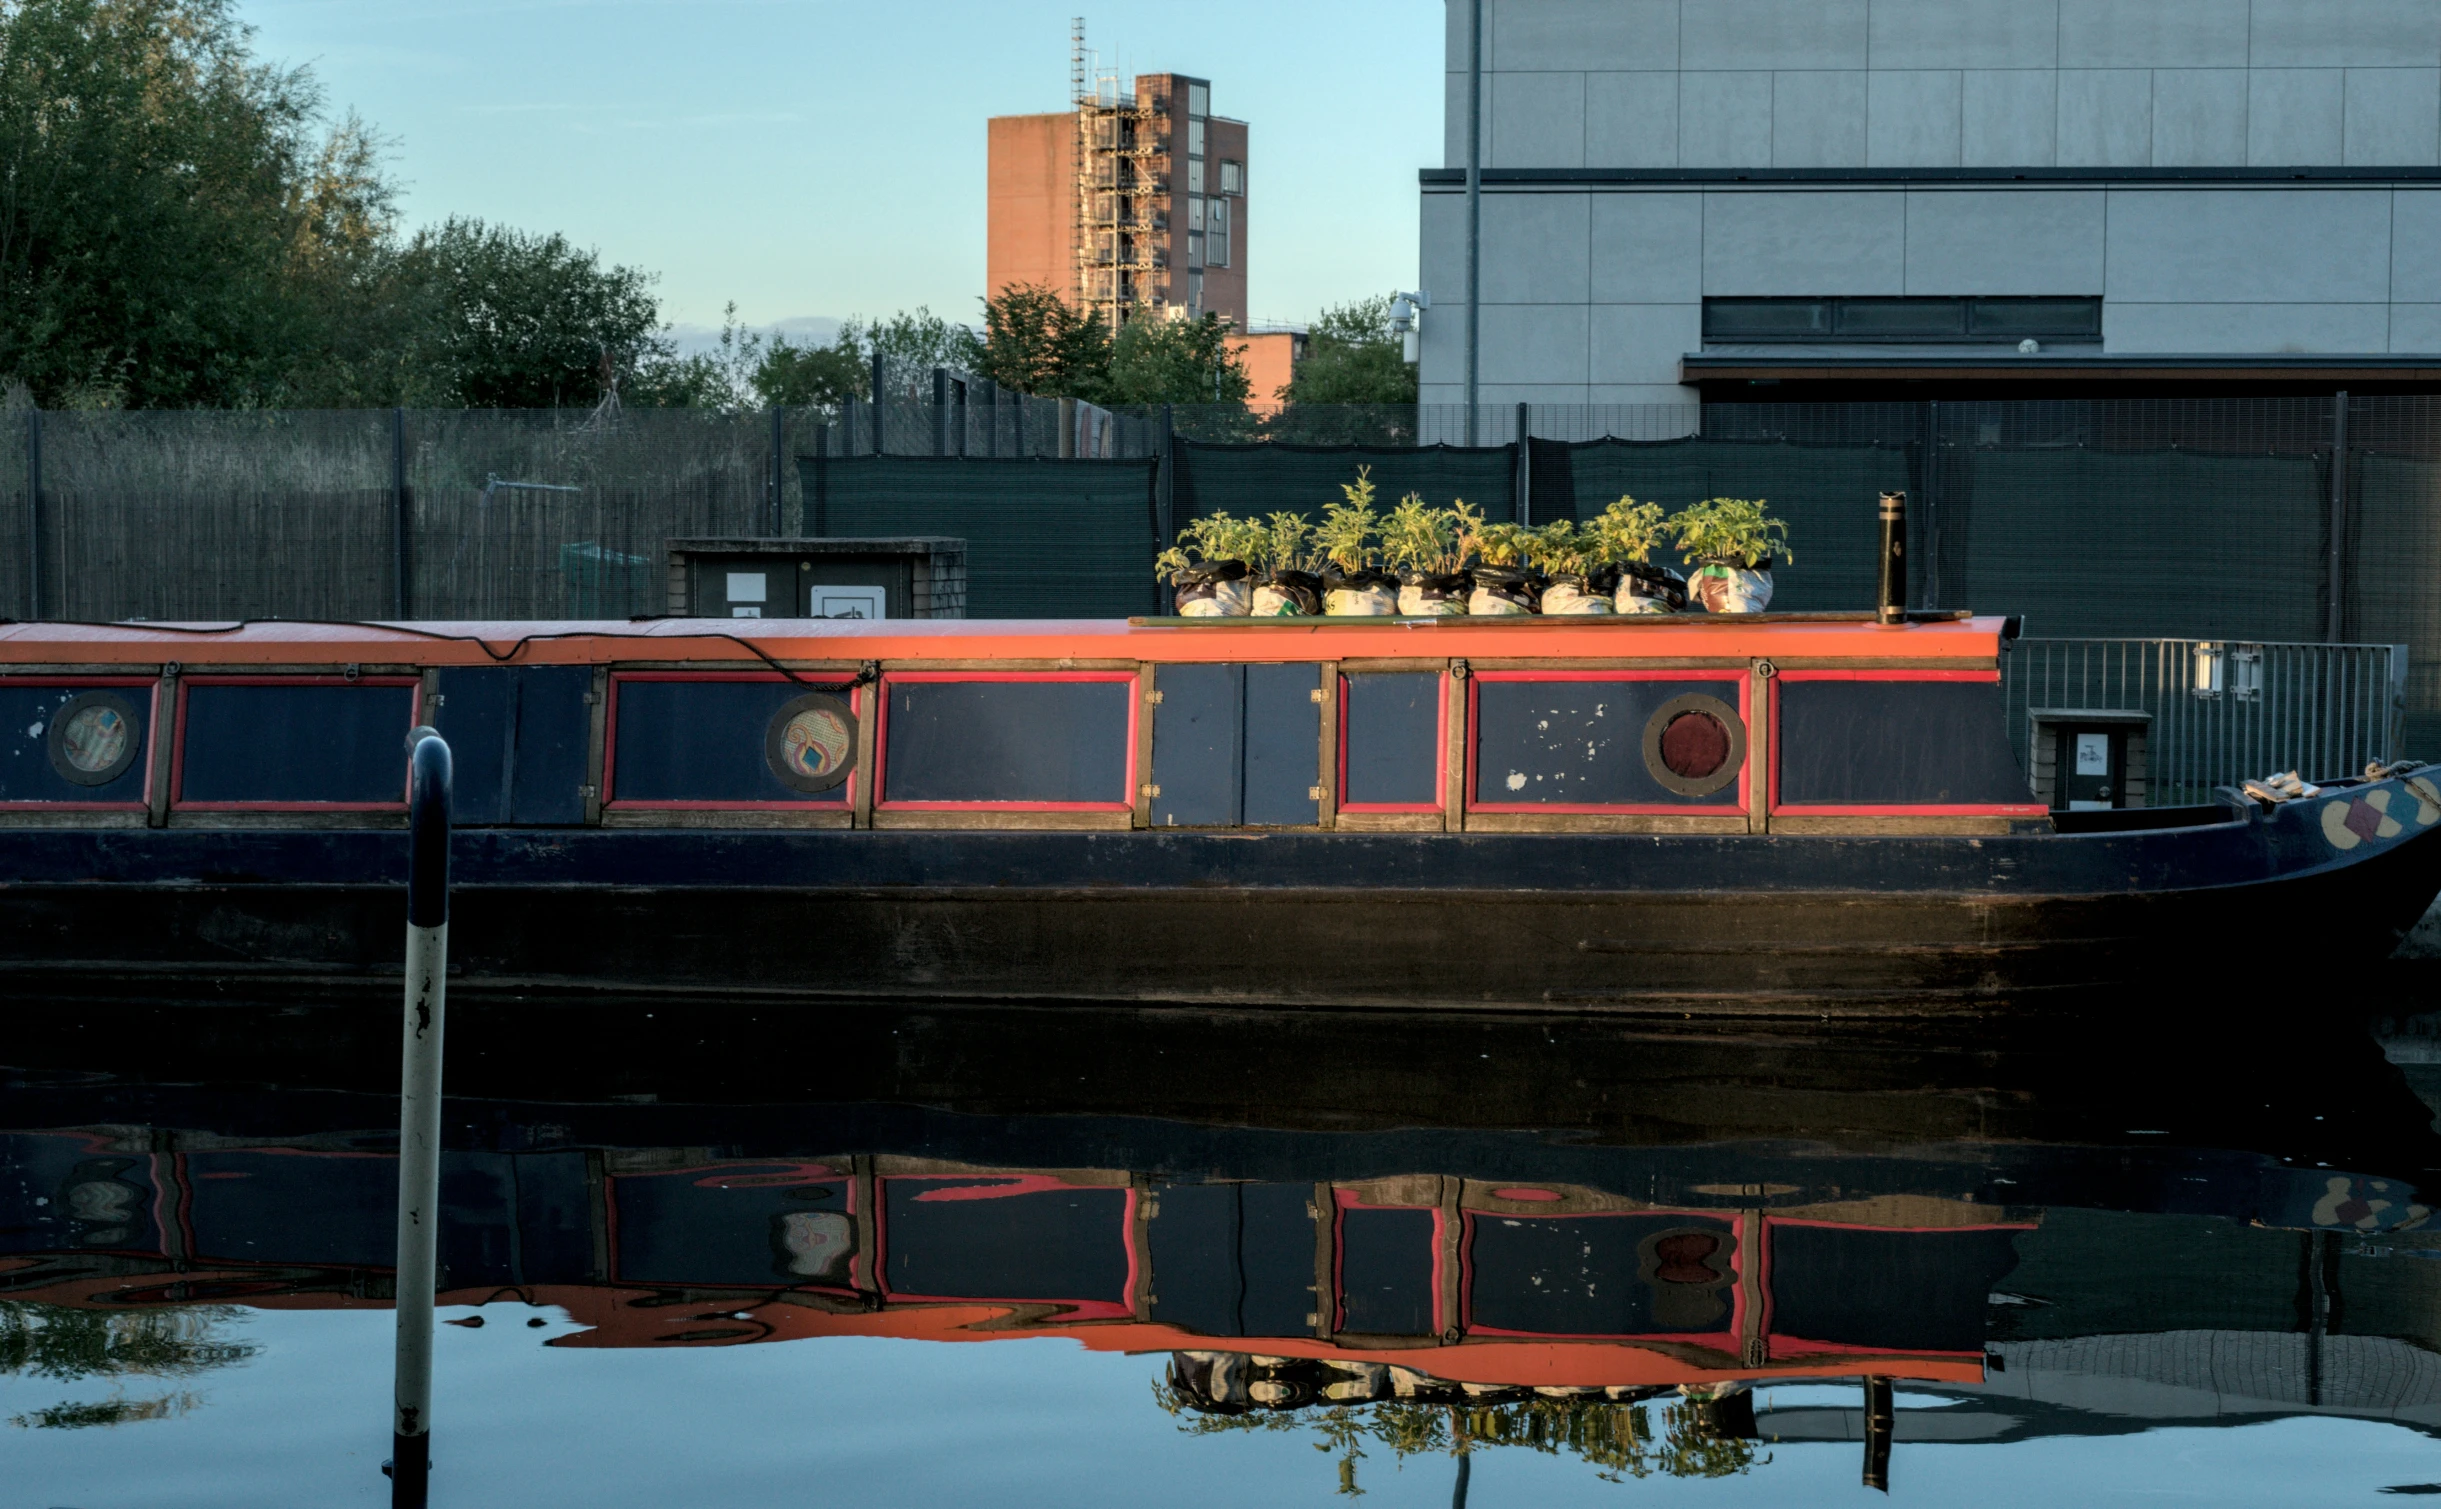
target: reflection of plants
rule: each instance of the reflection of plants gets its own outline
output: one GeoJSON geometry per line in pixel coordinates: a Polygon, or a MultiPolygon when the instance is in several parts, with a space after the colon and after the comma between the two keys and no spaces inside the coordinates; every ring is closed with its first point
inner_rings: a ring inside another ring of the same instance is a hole
{"type": "MultiPolygon", "coordinates": [[[[65,1380],[137,1377],[184,1378],[251,1359],[258,1347],[221,1338],[215,1328],[239,1314],[232,1307],[99,1311],[65,1308],[19,1301],[0,1301],[0,1375],[24,1375],[65,1380]]],[[[185,1412],[198,1402],[193,1394],[179,1393],[156,1399],[67,1402],[12,1419],[12,1423],[26,1428],[75,1428],[171,1417],[185,1412]]]]}
{"type": "MultiPolygon", "coordinates": [[[[1410,1456],[1465,1454],[1493,1448],[1525,1448],[1545,1455],[1578,1457],[1609,1481],[1648,1477],[1713,1478],[1745,1474],[1757,1463],[1754,1443],[1723,1430],[1716,1399],[1669,1395],[1621,1401],[1593,1391],[1575,1397],[1550,1397],[1521,1390],[1471,1394],[1437,1380],[1417,1379],[1419,1397],[1327,1403],[1311,1409],[1219,1403],[1174,1361],[1169,1379],[1153,1384],[1156,1401],[1189,1436],[1242,1432],[1311,1432],[1316,1450],[1336,1459],[1340,1495],[1361,1496],[1357,1467],[1368,1444],[1389,1449],[1402,1462],[1410,1456]]],[[[1338,1376],[1329,1364],[1292,1364],[1288,1366],[1338,1376]]],[[[1288,1397],[1311,1400],[1314,1390],[1291,1385],[1288,1397]]]]}

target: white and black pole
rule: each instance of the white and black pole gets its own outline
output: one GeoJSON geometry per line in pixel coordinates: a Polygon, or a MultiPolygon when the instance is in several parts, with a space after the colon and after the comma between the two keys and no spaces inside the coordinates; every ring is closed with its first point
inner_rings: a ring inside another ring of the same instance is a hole
{"type": "Polygon", "coordinates": [[[452,769],[449,746],[432,729],[419,727],[410,737],[408,922],[406,938],[397,1232],[394,1439],[391,1498],[396,1509],[421,1509],[427,1498],[437,1246],[452,769]]]}

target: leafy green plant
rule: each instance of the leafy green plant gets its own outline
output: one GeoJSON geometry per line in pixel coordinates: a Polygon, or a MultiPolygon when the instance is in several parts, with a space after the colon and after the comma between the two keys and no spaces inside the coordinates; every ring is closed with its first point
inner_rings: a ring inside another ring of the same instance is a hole
{"type": "Polygon", "coordinates": [[[1465,543],[1469,557],[1482,565],[1496,567],[1517,567],[1526,560],[1531,528],[1512,522],[1482,524],[1468,536],[1465,543]]]}
{"type": "Polygon", "coordinates": [[[1589,569],[1599,542],[1591,532],[1579,532],[1572,521],[1561,520],[1524,532],[1524,553],[1530,563],[1548,573],[1581,575],[1589,569]]]}
{"type": "Polygon", "coordinates": [[[1266,547],[1270,531],[1263,521],[1251,519],[1241,520],[1221,511],[1192,520],[1179,534],[1177,544],[1163,551],[1155,560],[1156,580],[1168,582],[1192,564],[1228,561],[1248,562],[1266,547]]]}
{"type": "Polygon", "coordinates": [[[1692,559],[1719,559],[1752,568],[1768,557],[1790,562],[1795,558],[1788,546],[1786,522],[1765,514],[1766,500],[1714,498],[1689,505],[1667,520],[1664,527],[1674,536],[1683,554],[1692,559]]]}
{"type": "Polygon", "coordinates": [[[1442,576],[1459,570],[1464,556],[1460,546],[1462,515],[1429,506],[1419,494],[1409,493],[1394,506],[1380,528],[1383,558],[1394,569],[1442,576]]]}
{"type": "Polygon", "coordinates": [[[1369,561],[1371,548],[1379,533],[1380,519],[1375,507],[1376,488],[1369,475],[1369,467],[1359,467],[1356,483],[1342,485],[1344,501],[1329,506],[1312,536],[1326,560],[1344,572],[1363,570],[1369,561]]]}
{"type": "Polygon", "coordinates": [[[1596,542],[1601,562],[1623,564],[1648,562],[1653,550],[1668,542],[1668,528],[1660,504],[1640,503],[1625,494],[1586,525],[1586,531],[1596,542]]]}
{"type": "Polygon", "coordinates": [[[1259,526],[1245,558],[1251,570],[1259,574],[1293,571],[1312,572],[1320,563],[1313,544],[1314,526],[1301,514],[1278,510],[1259,526]]]}

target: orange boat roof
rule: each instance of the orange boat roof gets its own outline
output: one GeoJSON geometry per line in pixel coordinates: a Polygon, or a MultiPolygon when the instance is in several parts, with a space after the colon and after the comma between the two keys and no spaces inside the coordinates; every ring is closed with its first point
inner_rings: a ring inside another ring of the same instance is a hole
{"type": "Polygon", "coordinates": [[[588,664],[635,660],[761,663],[762,654],[787,661],[1023,660],[1258,661],[1417,657],[1609,659],[1754,658],[1953,660],[1988,665],[1998,656],[2004,620],[1996,616],[1883,626],[1864,615],[1794,615],[1451,619],[1085,620],[738,620],[333,622],[266,620],[237,623],[16,623],[0,625],[0,665],[398,663],[429,665],[588,664]]]}

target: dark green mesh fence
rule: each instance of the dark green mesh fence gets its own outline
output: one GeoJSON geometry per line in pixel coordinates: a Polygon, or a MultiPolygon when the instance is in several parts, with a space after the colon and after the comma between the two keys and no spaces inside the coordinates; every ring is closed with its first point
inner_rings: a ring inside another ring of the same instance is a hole
{"type": "Polygon", "coordinates": [[[1985,612],[2026,615],[2028,632],[2043,637],[2191,637],[2310,642],[2324,638],[2325,475],[2313,456],[2228,456],[2179,451],[2127,453],[2078,446],[2053,450],[1978,449],[1967,453],[1971,486],[1963,498],[1950,488],[1937,501],[1944,538],[1944,602],[1985,612]]]}
{"type": "Polygon", "coordinates": [[[2441,580],[2435,569],[2441,561],[2441,460],[2360,454],[2350,476],[2349,557],[2343,595],[2346,610],[2343,638],[2365,642],[2406,644],[2410,647],[2407,747],[2421,757],[2441,756],[2441,580]]]}
{"type": "Polygon", "coordinates": [[[1354,445],[1220,444],[1178,439],[1172,444],[1176,465],[1172,516],[1181,527],[1191,519],[1220,511],[1241,517],[1296,510],[1317,519],[1325,507],[1342,499],[1341,485],[1355,482],[1359,466],[1367,468],[1383,507],[1412,490],[1437,506],[1461,498],[1481,509],[1487,521],[1515,519],[1515,445],[1470,449],[1440,445],[1404,448],[1354,445]]]}
{"type": "Polygon", "coordinates": [[[1787,520],[1793,560],[1774,566],[1774,611],[1833,611],[1871,608],[1878,580],[1878,495],[1908,488],[1910,452],[1900,445],[1829,446],[1766,441],[1691,438],[1651,443],[1609,439],[1577,444],[1536,440],[1532,443],[1531,478],[1534,523],[1592,518],[1624,494],[1674,511],[1690,503],[1725,496],[1765,500],[1772,515],[1787,520]]]}
{"type": "Polygon", "coordinates": [[[968,616],[976,618],[1095,618],[1162,611],[1151,569],[1157,547],[1154,491],[1157,461],[941,458],[886,456],[800,458],[806,534],[846,537],[953,536],[968,540],[968,616]]]}

